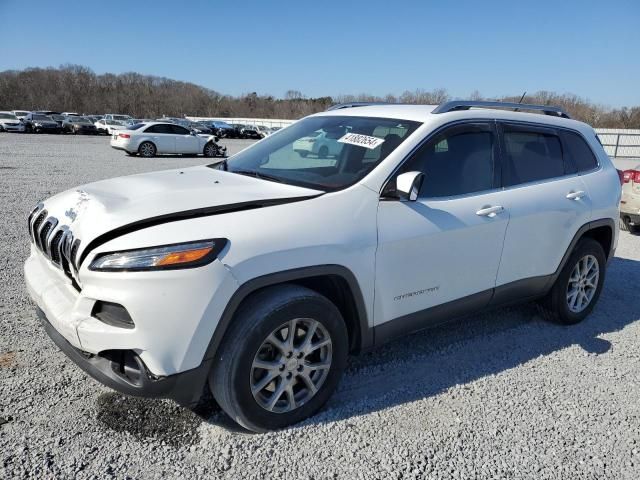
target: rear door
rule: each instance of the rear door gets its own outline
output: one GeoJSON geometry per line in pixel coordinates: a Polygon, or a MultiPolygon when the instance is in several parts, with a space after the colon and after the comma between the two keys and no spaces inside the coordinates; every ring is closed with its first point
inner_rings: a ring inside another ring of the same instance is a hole
{"type": "Polygon", "coordinates": [[[589,221],[591,216],[591,202],[587,188],[572,163],[561,139],[561,132],[556,129],[533,124],[497,122],[500,134],[503,165],[504,207],[509,210],[510,216],[496,285],[500,286],[519,280],[545,276],[555,272],[572,239],[580,227],[589,221]]]}
{"type": "Polygon", "coordinates": [[[194,154],[201,153],[199,147],[200,143],[198,138],[194,135],[192,135],[190,130],[178,125],[171,125],[175,137],[176,153],[185,154],[194,154]]]}

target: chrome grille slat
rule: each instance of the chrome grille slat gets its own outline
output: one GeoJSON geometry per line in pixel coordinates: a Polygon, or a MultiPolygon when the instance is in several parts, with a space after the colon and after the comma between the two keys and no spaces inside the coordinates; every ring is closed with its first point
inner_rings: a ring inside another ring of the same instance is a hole
{"type": "Polygon", "coordinates": [[[54,217],[50,217],[47,220],[47,224],[51,226],[47,228],[46,234],[42,239],[43,249],[43,253],[49,258],[51,258],[51,242],[56,231],[56,227],[59,221],[54,217]]]}
{"type": "Polygon", "coordinates": [[[46,218],[47,212],[48,211],[44,210],[41,213],[34,217],[34,220],[31,226],[31,234],[32,240],[36,245],[37,246],[37,234],[40,227],[45,218],[46,218]]]}
{"type": "Polygon", "coordinates": [[[63,237],[65,233],[65,228],[64,226],[59,229],[52,235],[50,243],[48,245],[48,249],[50,256],[51,260],[56,266],[61,267],[61,255],[59,246],[63,237]]]}
{"type": "Polygon", "coordinates": [[[41,222],[36,232],[36,244],[40,250],[44,253],[46,236],[51,228],[51,224],[48,218],[47,220],[41,222]]]}

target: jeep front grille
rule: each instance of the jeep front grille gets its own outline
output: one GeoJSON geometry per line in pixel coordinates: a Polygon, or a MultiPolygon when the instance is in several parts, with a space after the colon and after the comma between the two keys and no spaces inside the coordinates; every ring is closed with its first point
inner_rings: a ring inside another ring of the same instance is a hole
{"type": "Polygon", "coordinates": [[[74,272],[77,273],[77,266],[75,262],[80,243],[80,239],[75,239],[69,227],[65,225],[59,225],[58,219],[49,215],[40,202],[31,212],[28,219],[28,226],[31,239],[35,246],[39,250],[57,267],[63,270],[68,277],[75,283],[74,272]]]}

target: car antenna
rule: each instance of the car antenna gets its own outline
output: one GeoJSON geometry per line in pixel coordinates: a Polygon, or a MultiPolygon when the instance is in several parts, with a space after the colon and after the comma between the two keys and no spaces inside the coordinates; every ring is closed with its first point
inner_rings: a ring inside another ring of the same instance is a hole
{"type": "MultiPolygon", "coordinates": [[[[520,104],[522,103],[524,99],[527,92],[525,91],[520,98],[521,99],[517,102],[520,104]]],[[[520,110],[517,107],[514,111],[516,112],[520,110]]]]}

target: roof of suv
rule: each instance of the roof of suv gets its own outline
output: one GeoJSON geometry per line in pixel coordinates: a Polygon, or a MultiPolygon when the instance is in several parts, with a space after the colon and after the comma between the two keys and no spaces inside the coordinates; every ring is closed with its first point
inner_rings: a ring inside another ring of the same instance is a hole
{"type": "MultiPolygon", "coordinates": [[[[482,102],[477,102],[478,106],[473,106],[474,102],[468,102],[469,108],[434,113],[435,109],[440,109],[447,104],[440,105],[388,104],[357,104],[350,106],[334,108],[317,114],[324,116],[361,116],[383,118],[395,118],[402,120],[418,121],[424,123],[439,123],[452,120],[473,118],[484,119],[497,119],[519,121],[526,121],[575,128],[583,128],[587,125],[582,122],[550,114],[530,113],[503,109],[513,105],[505,103],[503,107],[488,107],[482,106],[482,102]]],[[[558,111],[564,113],[561,109],[548,105],[549,111],[558,111]]],[[[529,107],[543,108],[541,106],[529,106],[524,104],[519,107],[525,110],[529,107]]],[[[451,102],[453,104],[464,103],[466,102],[451,102]]]]}

